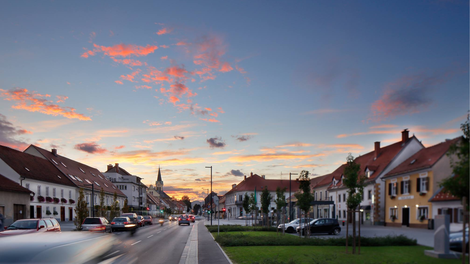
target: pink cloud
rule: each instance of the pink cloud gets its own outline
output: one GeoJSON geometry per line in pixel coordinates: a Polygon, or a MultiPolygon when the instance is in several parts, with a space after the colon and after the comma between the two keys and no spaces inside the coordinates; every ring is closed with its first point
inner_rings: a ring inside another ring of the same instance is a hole
{"type": "Polygon", "coordinates": [[[213,111],[212,110],[211,108],[205,108],[205,110],[209,111],[213,111]]]}
{"type": "Polygon", "coordinates": [[[165,45],[161,45],[158,47],[163,48],[168,48],[171,46],[165,45]]]}
{"type": "Polygon", "coordinates": [[[163,56],[162,55],[161,60],[165,60],[168,59],[168,56],[163,56]]]}
{"type": "Polygon", "coordinates": [[[125,148],[125,146],[123,145],[119,145],[121,146],[116,146],[114,149],[116,150],[125,148]]]}
{"type": "Polygon", "coordinates": [[[126,75],[121,75],[120,78],[124,80],[131,81],[129,82],[134,82],[134,78],[140,71],[140,69],[139,69],[135,71],[130,74],[126,75]]]}
{"type": "Polygon", "coordinates": [[[188,43],[184,41],[179,41],[181,42],[178,42],[174,45],[179,46],[184,46],[188,45],[188,43]]]}
{"type": "Polygon", "coordinates": [[[146,85],[143,85],[139,86],[135,86],[136,89],[150,89],[153,87],[146,85]]]}
{"type": "Polygon", "coordinates": [[[176,77],[181,78],[188,78],[184,75],[188,73],[189,72],[185,69],[178,66],[173,66],[168,68],[165,71],[166,74],[176,77]]]}
{"type": "Polygon", "coordinates": [[[90,34],[89,41],[87,42],[92,43],[93,39],[96,37],[96,33],[95,32],[91,32],[90,34]]]}
{"type": "Polygon", "coordinates": [[[56,95],[57,99],[56,103],[60,103],[65,102],[66,98],[67,99],[69,98],[66,96],[57,96],[56,95]]]}
{"type": "Polygon", "coordinates": [[[220,106],[218,109],[219,113],[226,113],[224,111],[220,106]]]}
{"type": "Polygon", "coordinates": [[[114,35],[114,33],[111,29],[110,32],[109,37],[113,37],[114,35]]]}
{"type": "Polygon", "coordinates": [[[138,57],[147,55],[154,52],[159,47],[151,45],[143,46],[139,46],[131,44],[126,45],[121,43],[113,46],[108,47],[95,44],[93,44],[94,48],[93,51],[88,51],[83,54],[82,53],[82,57],[94,56],[96,52],[101,52],[108,56],[113,57],[125,57],[134,56],[138,57]]]}
{"type": "Polygon", "coordinates": [[[161,29],[155,34],[160,35],[167,34],[172,32],[174,30],[170,28],[164,28],[162,29],[161,29]]]}
{"type": "Polygon", "coordinates": [[[237,65],[235,66],[238,71],[242,74],[246,74],[247,72],[242,68],[237,65]]]}
{"type": "Polygon", "coordinates": [[[137,66],[141,66],[144,64],[141,61],[132,59],[117,59],[113,57],[110,58],[115,62],[125,64],[123,65],[128,65],[133,67],[137,66]]]}
{"type": "Polygon", "coordinates": [[[50,97],[48,94],[42,95],[33,91],[34,92],[30,92],[26,89],[22,89],[18,88],[11,90],[6,90],[0,89],[0,96],[4,97],[6,101],[16,101],[17,104],[12,106],[12,108],[17,109],[21,109],[26,110],[30,112],[39,112],[48,115],[58,116],[62,116],[71,119],[77,119],[87,121],[91,120],[91,118],[82,114],[76,113],[74,108],[68,107],[62,107],[46,99],[50,97]]]}
{"type": "Polygon", "coordinates": [[[219,71],[222,72],[229,72],[233,70],[233,69],[228,62],[224,62],[221,67],[219,71]]]}
{"type": "Polygon", "coordinates": [[[123,82],[119,80],[116,80],[115,83],[123,85],[123,82]]]}

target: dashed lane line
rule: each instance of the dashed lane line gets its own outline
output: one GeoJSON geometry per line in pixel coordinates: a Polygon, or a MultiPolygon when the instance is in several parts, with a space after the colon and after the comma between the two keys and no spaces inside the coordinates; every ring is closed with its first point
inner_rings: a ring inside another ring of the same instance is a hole
{"type": "Polygon", "coordinates": [[[131,244],[132,245],[133,245],[137,244],[141,242],[141,240],[137,241],[131,244]]]}
{"type": "Polygon", "coordinates": [[[146,238],[150,238],[154,235],[151,235],[146,238]]]}

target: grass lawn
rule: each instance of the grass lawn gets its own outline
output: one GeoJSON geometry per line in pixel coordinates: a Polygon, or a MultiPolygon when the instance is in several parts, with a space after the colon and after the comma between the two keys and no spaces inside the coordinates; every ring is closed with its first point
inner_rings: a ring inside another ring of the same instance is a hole
{"type": "MultiPolygon", "coordinates": [[[[303,263],[311,263],[315,264],[324,263],[385,263],[389,264],[394,263],[417,263],[429,264],[438,263],[461,263],[460,259],[453,260],[439,259],[429,257],[424,255],[424,250],[432,248],[421,246],[412,246],[402,247],[398,246],[390,247],[361,247],[361,255],[345,254],[345,247],[329,246],[254,246],[252,247],[224,247],[224,250],[233,262],[237,264],[260,263],[294,263],[298,264],[303,263]]],[[[351,247],[348,251],[351,252],[351,247]]]]}

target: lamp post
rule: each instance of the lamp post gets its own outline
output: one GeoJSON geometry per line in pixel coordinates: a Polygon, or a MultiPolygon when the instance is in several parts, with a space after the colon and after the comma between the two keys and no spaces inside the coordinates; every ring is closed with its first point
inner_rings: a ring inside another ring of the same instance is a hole
{"type": "Polygon", "coordinates": [[[94,186],[93,184],[84,184],[84,186],[89,186],[91,185],[92,187],[92,194],[91,201],[92,215],[93,219],[95,217],[95,213],[94,210],[95,212],[94,203],[94,186]]]}
{"type": "Polygon", "coordinates": [[[210,215],[211,227],[212,225],[212,166],[207,166],[204,168],[210,168],[211,174],[211,181],[210,196],[210,215]]]}
{"type": "Polygon", "coordinates": [[[291,195],[291,175],[299,175],[296,173],[289,173],[289,221],[292,221],[292,212],[291,195]]]}

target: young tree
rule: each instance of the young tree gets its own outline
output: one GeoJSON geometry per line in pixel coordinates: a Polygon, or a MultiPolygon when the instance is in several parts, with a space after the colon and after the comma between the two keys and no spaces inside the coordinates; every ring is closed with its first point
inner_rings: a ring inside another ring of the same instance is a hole
{"type": "Polygon", "coordinates": [[[120,215],[119,210],[119,203],[117,199],[117,194],[118,193],[114,192],[113,199],[113,203],[111,207],[110,218],[111,220],[120,215]]]}
{"type": "Polygon", "coordinates": [[[84,198],[84,192],[82,188],[80,188],[79,191],[79,195],[77,203],[75,209],[74,209],[76,217],[74,220],[74,224],[75,224],[77,230],[81,230],[82,228],[82,224],[84,220],[88,215],[89,214],[87,204],[84,198]]]}
{"type": "Polygon", "coordinates": [[[247,221],[248,221],[247,217],[251,210],[250,209],[250,198],[247,193],[245,193],[243,201],[243,207],[245,211],[245,215],[246,223],[247,226],[247,221]]]}
{"type": "MultiPolygon", "coordinates": [[[[281,187],[277,187],[276,192],[276,199],[275,199],[277,215],[278,215],[277,219],[277,223],[281,222],[281,226],[282,225],[284,224],[282,211],[287,204],[286,199],[284,194],[287,188],[286,187],[281,189],[281,187]]],[[[283,228],[283,234],[284,232],[284,226],[283,228]]],[[[277,231],[279,230],[277,229],[276,229],[277,231]]]]}
{"type": "MultiPolygon", "coordinates": [[[[467,121],[461,125],[463,136],[459,143],[451,146],[447,154],[450,157],[452,170],[453,175],[445,179],[441,182],[439,184],[445,192],[449,193],[460,199],[464,208],[463,230],[466,230],[466,225],[468,221],[469,201],[469,177],[470,179],[469,170],[469,152],[470,126],[469,117],[467,117],[467,121]]],[[[462,261],[463,263],[465,258],[466,240],[465,232],[463,232],[462,241],[462,261]]]]}
{"type": "Polygon", "coordinates": [[[104,203],[105,197],[105,193],[103,188],[101,188],[99,199],[100,199],[100,202],[98,214],[101,217],[105,217],[106,212],[106,208],[104,203]]]}
{"type": "Polygon", "coordinates": [[[195,204],[193,208],[195,216],[196,215],[198,215],[200,209],[200,205],[199,204],[195,204]]]}
{"type": "Polygon", "coordinates": [[[129,212],[128,199],[126,198],[124,202],[124,204],[122,208],[123,213],[127,213],[129,212]]]}
{"type": "Polygon", "coordinates": [[[190,198],[186,195],[184,195],[181,200],[182,200],[182,201],[186,206],[187,207],[186,212],[190,212],[190,211],[192,207],[191,208],[191,203],[190,198]]]}
{"type": "MultiPolygon", "coordinates": [[[[311,203],[314,199],[314,197],[311,192],[310,185],[309,172],[305,170],[303,170],[300,174],[298,180],[300,183],[299,188],[300,192],[294,194],[297,199],[297,204],[302,211],[304,211],[304,215],[305,219],[304,223],[305,233],[305,237],[307,237],[310,232],[310,228],[309,223],[307,220],[308,213],[310,209],[311,205],[311,203]]],[[[302,232],[299,232],[299,237],[301,233],[302,232]]]]}
{"type": "Polygon", "coordinates": [[[266,226],[268,226],[268,222],[269,206],[273,198],[268,189],[266,185],[265,188],[263,188],[261,195],[261,208],[265,218],[264,219],[266,226]]]}
{"type": "MultiPolygon", "coordinates": [[[[347,158],[347,166],[345,167],[344,174],[345,177],[343,181],[345,186],[348,188],[348,196],[346,202],[348,210],[349,211],[353,211],[352,217],[353,227],[353,254],[355,253],[356,239],[356,226],[355,211],[362,201],[365,177],[360,175],[359,174],[360,168],[360,164],[355,163],[354,157],[350,153],[347,158]]],[[[349,212],[348,213],[347,224],[349,221],[349,212]]],[[[346,242],[348,238],[346,233],[346,242]]]]}
{"type": "Polygon", "coordinates": [[[253,213],[254,211],[256,216],[257,204],[256,197],[254,193],[252,193],[250,194],[249,205],[249,209],[252,213],[252,227],[253,225],[253,213]]]}

